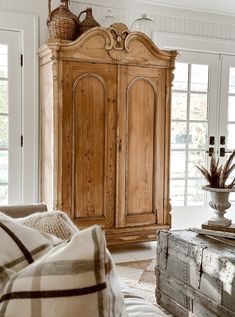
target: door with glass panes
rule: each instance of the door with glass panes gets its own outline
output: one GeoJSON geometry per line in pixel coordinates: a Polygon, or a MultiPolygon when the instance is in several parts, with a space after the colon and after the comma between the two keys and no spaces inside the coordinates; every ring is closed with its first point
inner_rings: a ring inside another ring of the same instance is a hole
{"type": "Polygon", "coordinates": [[[183,227],[191,225],[198,225],[207,220],[210,215],[210,211],[208,205],[208,196],[201,188],[204,184],[204,179],[194,165],[207,165],[209,161],[209,152],[216,151],[221,157],[221,163],[223,159],[222,151],[226,153],[235,148],[235,84],[235,67],[231,68],[233,59],[216,54],[209,54],[194,52],[184,52],[182,51],[176,65],[174,76],[172,96],[171,165],[170,196],[173,209],[173,226],[178,227],[183,227]]]}
{"type": "Polygon", "coordinates": [[[19,32],[0,30],[0,204],[17,203],[21,202],[21,138],[21,66],[20,62],[21,50],[21,36],[19,32]]]}
{"type": "MultiPolygon", "coordinates": [[[[221,105],[219,115],[219,125],[220,137],[218,141],[219,143],[219,152],[221,157],[228,156],[235,148],[235,56],[222,56],[221,67],[221,83],[223,84],[223,88],[221,90],[220,103],[221,105]]],[[[231,193],[230,196],[231,201],[234,205],[235,201],[235,193],[231,193]]],[[[231,175],[230,180],[235,177],[235,170],[231,175]]],[[[235,206],[233,205],[233,206],[235,210],[235,206]]]]}

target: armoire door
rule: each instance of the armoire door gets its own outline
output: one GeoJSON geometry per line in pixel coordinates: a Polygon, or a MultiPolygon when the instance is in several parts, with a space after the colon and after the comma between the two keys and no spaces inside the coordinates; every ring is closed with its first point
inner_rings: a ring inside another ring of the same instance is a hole
{"type": "Polygon", "coordinates": [[[63,166],[63,173],[62,177],[63,185],[63,206],[65,210],[70,211],[70,216],[78,226],[87,226],[96,223],[104,226],[107,228],[114,226],[115,188],[116,148],[116,86],[115,82],[117,77],[116,66],[91,63],[75,62],[68,62],[64,64],[64,71],[67,79],[64,85],[63,136],[64,140],[63,145],[63,162],[67,167],[63,166]]]}
{"type": "Polygon", "coordinates": [[[165,140],[166,92],[165,88],[166,84],[166,74],[164,69],[149,68],[126,66],[120,67],[120,83],[119,92],[120,96],[118,114],[119,120],[117,132],[118,136],[118,166],[117,189],[118,193],[117,208],[117,227],[155,224],[161,222],[163,216],[165,179],[165,140]]]}

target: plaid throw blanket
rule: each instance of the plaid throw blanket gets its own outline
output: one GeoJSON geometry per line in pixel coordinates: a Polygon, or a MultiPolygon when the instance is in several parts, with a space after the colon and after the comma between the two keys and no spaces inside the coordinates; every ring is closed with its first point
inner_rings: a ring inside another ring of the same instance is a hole
{"type": "Polygon", "coordinates": [[[124,314],[124,302],[122,294],[120,290],[118,280],[115,275],[113,262],[107,250],[104,236],[102,230],[99,226],[94,226],[80,231],[72,237],[70,241],[61,243],[52,249],[35,261],[33,261],[31,250],[29,253],[24,251],[23,242],[21,247],[17,244],[22,253],[22,256],[29,265],[12,276],[10,280],[5,286],[0,298],[0,317],[14,316],[47,317],[58,317],[62,316],[75,317],[118,317],[124,314]]]}

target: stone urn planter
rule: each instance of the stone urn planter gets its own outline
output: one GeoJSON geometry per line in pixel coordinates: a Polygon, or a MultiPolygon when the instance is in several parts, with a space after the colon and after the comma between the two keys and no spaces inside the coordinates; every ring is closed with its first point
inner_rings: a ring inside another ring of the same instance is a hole
{"type": "Polygon", "coordinates": [[[210,225],[221,226],[226,227],[231,225],[231,220],[225,217],[224,216],[224,215],[229,207],[230,208],[231,204],[229,201],[229,196],[230,192],[235,192],[235,188],[214,188],[207,185],[208,186],[203,186],[202,189],[206,191],[209,191],[211,196],[211,202],[210,200],[209,205],[213,210],[215,215],[210,219],[208,221],[208,225],[210,225]]]}

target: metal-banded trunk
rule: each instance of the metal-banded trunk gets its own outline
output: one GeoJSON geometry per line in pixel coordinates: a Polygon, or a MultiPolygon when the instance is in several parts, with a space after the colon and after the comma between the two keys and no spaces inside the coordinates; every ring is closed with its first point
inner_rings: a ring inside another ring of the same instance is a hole
{"type": "Polygon", "coordinates": [[[177,317],[235,317],[235,246],[204,236],[200,236],[193,232],[185,230],[177,230],[173,231],[161,231],[158,236],[157,259],[156,275],[157,279],[156,296],[158,304],[162,306],[177,317]]]}

